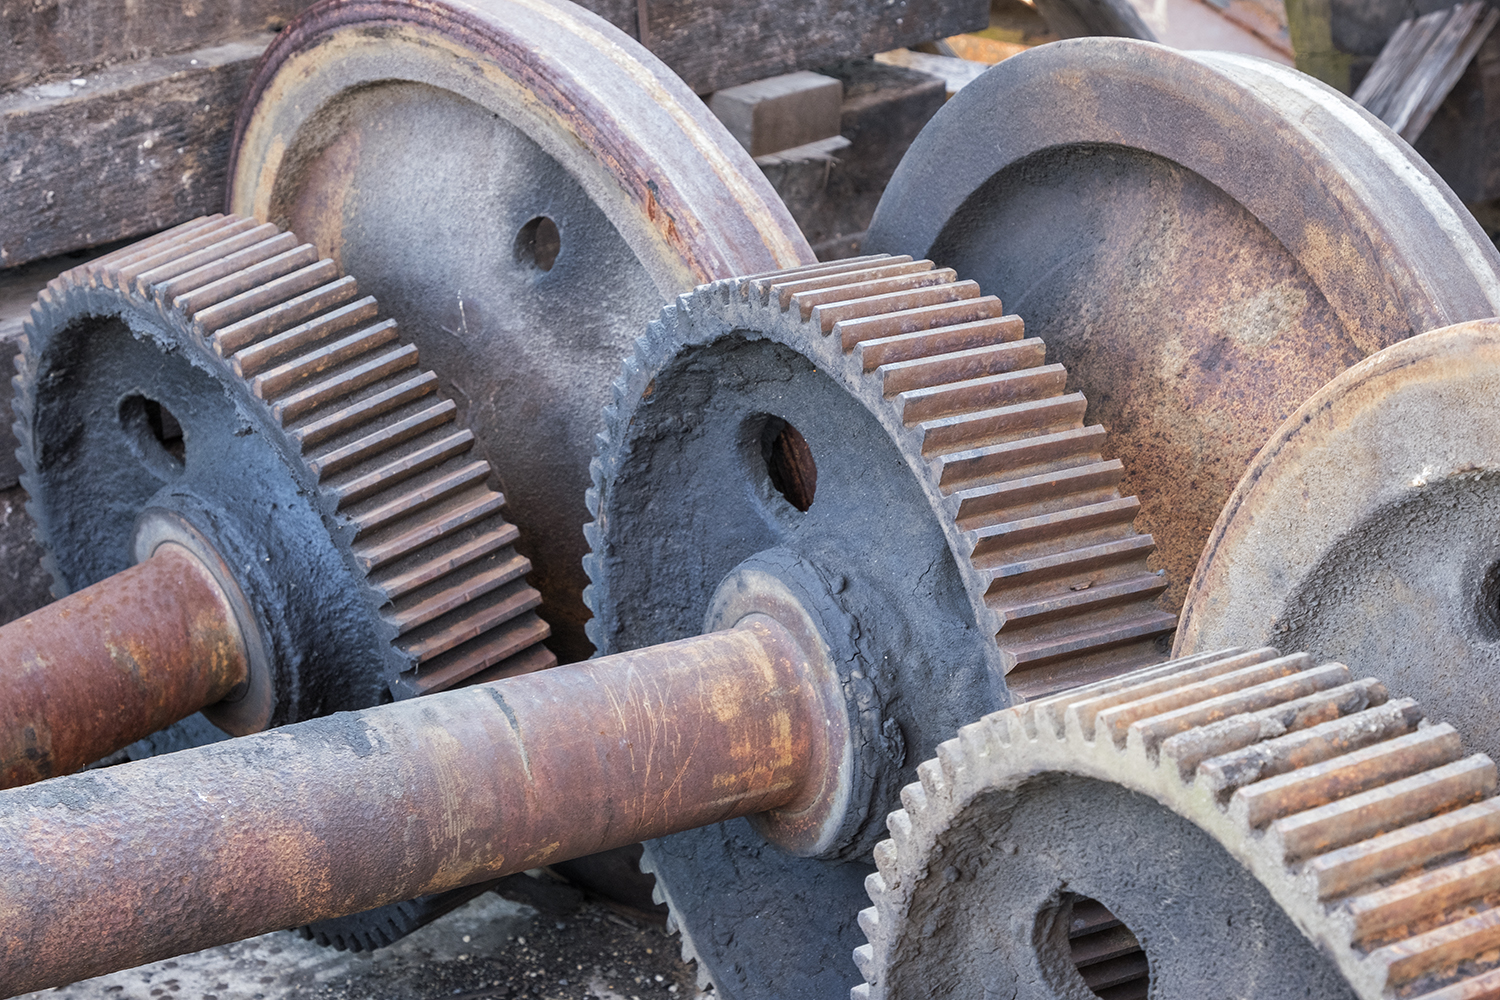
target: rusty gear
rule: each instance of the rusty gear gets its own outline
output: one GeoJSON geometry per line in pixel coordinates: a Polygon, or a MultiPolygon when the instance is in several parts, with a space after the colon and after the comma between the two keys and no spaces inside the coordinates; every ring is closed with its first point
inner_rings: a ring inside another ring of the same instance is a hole
{"type": "Polygon", "coordinates": [[[43,291],[27,323],[15,398],[24,483],[59,596],[104,579],[132,564],[135,526],[144,510],[168,510],[208,537],[240,579],[270,653],[270,683],[254,712],[234,719],[228,728],[247,731],[452,686],[466,680],[534,670],[556,662],[542,644],[548,628],[534,613],[540,597],[523,579],[530,566],[513,548],[518,532],[502,515],[503,497],[489,488],[490,466],[472,454],[473,435],[455,422],[456,409],[371,297],[290,233],[232,215],[199,219],[62,274],[43,291]]]}
{"type": "Polygon", "coordinates": [[[683,934],[684,950],[725,997],[828,992],[840,979],[834,956],[856,931],[851,922],[814,932],[805,917],[858,898],[868,850],[901,781],[903,760],[925,753],[946,731],[1022,693],[1032,697],[1155,661],[1175,620],[1153,605],[1166,581],[1145,566],[1152,539],[1132,530],[1136,501],[1117,492],[1121,464],[1101,458],[1104,430],[1083,424],[1084,398],[1064,390],[1066,374],[994,297],[927,260],[878,256],[717,282],[678,299],[640,341],[615,387],[589,497],[591,639],[606,654],[699,634],[716,587],[736,565],[753,565],[804,583],[805,604],[846,625],[826,629],[835,662],[846,665],[867,734],[844,840],[826,857],[792,858],[772,850],[743,820],[650,843],[644,859],[683,934]]]}
{"type": "Polygon", "coordinates": [[[1037,47],[999,64],[955,96],[915,140],[881,198],[865,245],[872,250],[927,256],[978,281],[1020,313],[1089,400],[1089,418],[1110,428],[1108,456],[1126,463],[1122,491],[1141,497],[1140,527],[1158,540],[1152,565],[1168,571],[1162,608],[1177,612],[1205,541],[1234,485],[1277,426],[1328,380],[1367,355],[1418,332],[1500,313],[1500,255],[1461,201],[1404,141],[1343,95],[1288,67],[1233,53],[1180,51],[1132,39],[1088,38],[1037,47]]]}
{"type": "Polygon", "coordinates": [[[549,644],[566,663],[588,657],[582,589],[587,468],[611,383],[635,339],[672,296],[713,279],[806,263],[815,259],[790,214],[748,154],[681,79],[639,43],[588,10],[563,0],[341,0],[313,5],[279,34],[258,67],[237,121],[230,172],[230,210],[295,230],[373,291],[437,372],[505,493],[554,631],[549,644]]]}
{"type": "Polygon", "coordinates": [[[1027,998],[1146,995],[1174,1000],[1228,994],[1244,997],[1478,998],[1500,989],[1500,909],[1493,908],[1500,883],[1500,809],[1494,764],[1481,753],[1466,756],[1454,727],[1426,722],[1415,700],[1390,698],[1378,679],[1357,679],[1346,666],[1265,649],[1223,651],[1174,661],[991,715],[964,728],[917,770],[921,781],[906,788],[868,886],[874,905],[860,915],[870,942],[854,953],[867,982],[853,991],[856,998],[1014,995],[1027,998]]]}
{"type": "Polygon", "coordinates": [[[1420,698],[1433,714],[1455,725],[1469,745],[1494,757],[1500,753],[1500,729],[1494,725],[1496,678],[1500,669],[1500,530],[1493,513],[1500,502],[1500,429],[1493,400],[1500,381],[1500,321],[1471,322],[1420,335],[1378,353],[1336,378],[1303,404],[1265,445],[1221,513],[1188,592],[1177,655],[1238,641],[1294,644],[1320,657],[1360,663],[1401,695],[1420,698]]]}

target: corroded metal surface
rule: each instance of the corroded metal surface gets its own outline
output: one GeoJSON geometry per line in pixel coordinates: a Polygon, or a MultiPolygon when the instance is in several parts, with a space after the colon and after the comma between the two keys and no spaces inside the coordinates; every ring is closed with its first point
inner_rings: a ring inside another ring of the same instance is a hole
{"type": "Polygon", "coordinates": [[[1138,504],[1119,490],[1120,464],[1103,458],[1104,429],[1084,424],[1085,398],[1066,391],[1064,367],[1045,363],[1046,346],[979,286],[925,260],[876,256],[718,282],[681,297],[643,337],[617,382],[590,494],[591,637],[606,652],[673,640],[699,627],[716,586],[738,564],[819,590],[836,661],[849,664],[860,711],[858,752],[868,776],[850,804],[858,823],[838,853],[791,860],[736,823],[648,843],[645,857],[683,934],[683,948],[724,999],[828,994],[845,986],[836,959],[857,932],[850,919],[810,920],[803,901],[815,897],[851,916],[859,898],[862,863],[914,761],[961,724],[1016,697],[1031,697],[1161,660],[1176,619],[1154,605],[1166,581],[1145,565],[1153,542],[1131,526],[1138,504]]]}
{"type": "Polygon", "coordinates": [[[842,697],[792,633],[765,615],[749,615],[730,631],[353,713],[340,714],[222,743],[0,793],[0,993],[9,996],[257,934],[519,871],[698,825],[781,807],[797,810],[824,785],[818,762],[829,760],[827,697],[842,697]]]}
{"type": "MultiPolygon", "coordinates": [[[[371,296],[295,236],[254,220],[219,215],[195,221],[60,275],[42,293],[28,323],[17,393],[25,487],[61,592],[96,585],[113,594],[110,578],[143,554],[132,549],[143,517],[176,519],[218,556],[246,598],[270,665],[263,712],[226,730],[241,732],[377,702],[386,691],[405,698],[482,675],[486,679],[539,669],[556,661],[541,643],[548,629],[534,611],[541,598],[524,580],[530,564],[513,547],[520,532],[502,516],[503,497],[489,486],[490,467],[473,453],[474,436],[456,423],[456,407],[371,296]],[[120,409],[99,415],[99,399],[120,409]]],[[[94,699],[59,690],[48,711],[58,721],[77,709],[85,719],[94,699]]],[[[173,701],[175,716],[151,715],[162,726],[218,699],[173,701]]],[[[81,765],[153,731],[146,729],[73,764],[81,765]]]]}
{"type": "Polygon", "coordinates": [[[1175,612],[1215,518],[1260,445],[1292,411],[1329,379],[1363,357],[1411,334],[1500,312],[1500,257],[1463,205],[1412,149],[1352,102],[1289,68],[1229,53],[1182,52],[1124,39],[1080,39],[1041,47],[1004,61],[949,102],[912,146],[882,198],[866,247],[927,257],[975,279],[1022,315],[1090,402],[1089,415],[1111,431],[1105,455],[1125,462],[1124,491],[1141,497],[1140,526],[1158,541],[1152,565],[1168,570],[1162,607],[1175,612]]]}
{"type": "Polygon", "coordinates": [[[1489,320],[1458,325],[1412,338],[1360,362],[1314,395],[1272,436],[1236,488],[1214,529],[1191,585],[1177,645],[1180,654],[1230,641],[1293,643],[1318,655],[1362,664],[1400,695],[1415,697],[1458,729],[1472,746],[1500,760],[1500,729],[1495,723],[1500,657],[1500,424],[1494,402],[1500,389],[1500,322],[1489,320]]]}
{"type": "Polygon", "coordinates": [[[10,787],[69,773],[231,694],[249,675],[247,652],[228,598],[207,569],[182,547],[169,545],[141,564],[0,628],[0,787],[10,787]]]}
{"type": "Polygon", "coordinates": [[[866,979],[855,998],[992,995],[1022,981],[1033,997],[1078,997],[1090,973],[1054,923],[1064,902],[1086,893],[1130,930],[1149,960],[1150,996],[1179,1000],[1219,994],[1268,999],[1289,996],[1474,1000],[1500,989],[1500,911],[1492,907],[1500,877],[1500,805],[1493,762],[1465,750],[1453,726],[1428,722],[1414,699],[1393,699],[1378,680],[1357,678],[1346,666],[1266,648],[1202,654],[994,714],[966,727],[918,770],[921,780],[903,791],[904,809],[891,817],[892,839],[875,850],[879,872],[868,881],[873,907],[860,916],[870,941],[854,955],[866,979]]]}
{"type": "Polygon", "coordinates": [[[705,280],[811,262],[811,251],[763,175],[696,95],[638,43],[594,15],[565,2],[501,0],[465,3],[366,1],[321,4],[287,27],[266,54],[237,123],[230,209],[295,229],[375,292],[442,376],[506,493],[556,633],[553,644],[564,661],[586,657],[581,559],[587,467],[609,385],[629,345],[669,299],[705,280]]]}

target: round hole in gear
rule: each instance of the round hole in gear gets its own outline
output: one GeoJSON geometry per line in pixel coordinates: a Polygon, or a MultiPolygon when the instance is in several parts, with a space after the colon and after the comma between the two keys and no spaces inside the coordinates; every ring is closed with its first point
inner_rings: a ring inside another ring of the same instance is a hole
{"type": "Polygon", "coordinates": [[[1057,915],[1063,919],[1056,922],[1065,933],[1069,961],[1093,995],[1110,1000],[1147,997],[1150,988],[1148,959],[1135,933],[1098,900],[1074,893],[1063,893],[1060,907],[1048,907],[1038,919],[1051,924],[1057,915]]]}
{"type": "Polygon", "coordinates": [[[560,251],[560,232],[555,222],[547,216],[537,216],[526,223],[517,234],[514,246],[515,259],[518,263],[544,271],[550,271],[555,264],[560,251]]]}
{"type": "Polygon", "coordinates": [[[162,478],[171,478],[181,473],[185,465],[186,449],[183,428],[171,410],[161,402],[140,394],[131,394],[122,399],[119,408],[119,421],[130,451],[155,474],[162,478]]]}
{"type": "Polygon", "coordinates": [[[806,512],[814,501],[817,482],[817,468],[809,445],[801,433],[789,422],[779,417],[767,416],[762,427],[760,438],[761,453],[771,485],[785,500],[799,511],[806,512]]]}
{"type": "Polygon", "coordinates": [[[1477,631],[1479,636],[1490,641],[1500,641],[1500,561],[1496,561],[1485,571],[1479,585],[1475,609],[1479,627],[1477,631]]]}

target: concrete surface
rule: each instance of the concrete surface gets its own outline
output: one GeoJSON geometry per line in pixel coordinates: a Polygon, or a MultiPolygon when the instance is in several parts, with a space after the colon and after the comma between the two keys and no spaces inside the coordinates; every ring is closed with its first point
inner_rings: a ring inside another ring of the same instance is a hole
{"type": "Polygon", "coordinates": [[[591,898],[565,882],[524,877],[480,897],[391,946],[372,953],[342,952],[316,945],[288,930],[28,995],[19,1000],[403,1000],[480,1000],[533,997],[543,1000],[688,1000],[698,995],[693,967],[679,960],[679,939],[668,935],[655,916],[591,898]]]}

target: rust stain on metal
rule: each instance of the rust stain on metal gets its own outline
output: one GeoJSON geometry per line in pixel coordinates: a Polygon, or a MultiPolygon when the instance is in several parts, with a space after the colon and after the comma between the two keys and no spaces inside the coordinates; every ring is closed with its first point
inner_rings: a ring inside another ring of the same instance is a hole
{"type": "Polygon", "coordinates": [[[9,996],[287,927],[794,803],[824,783],[818,763],[830,759],[820,677],[794,634],[763,615],[728,631],[282,728],[203,748],[0,793],[0,991],[9,996]]]}
{"type": "Polygon", "coordinates": [[[248,677],[244,645],[229,604],[207,571],[184,549],[166,545],[153,558],[0,629],[0,788],[20,785],[68,773],[223,698],[248,677]]]}

